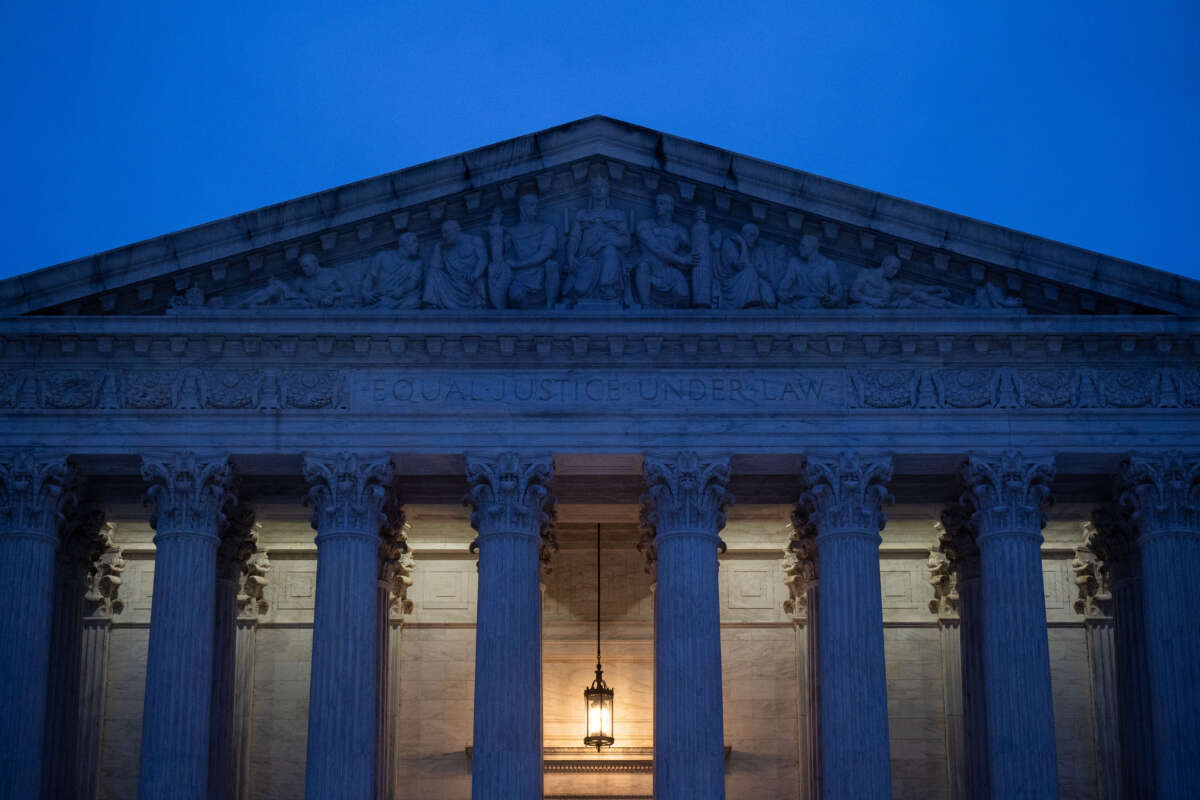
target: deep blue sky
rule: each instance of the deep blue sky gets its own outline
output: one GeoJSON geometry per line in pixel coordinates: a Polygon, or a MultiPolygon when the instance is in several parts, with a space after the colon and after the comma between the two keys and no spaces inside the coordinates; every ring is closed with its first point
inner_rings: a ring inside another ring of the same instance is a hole
{"type": "Polygon", "coordinates": [[[1200,65],[1197,2],[1006,2],[985,3],[834,0],[755,3],[560,2],[556,3],[147,2],[6,2],[0,8],[0,145],[9,155],[1,202],[5,232],[0,278],[598,113],[604,114],[1200,279],[1197,189],[1200,182],[1200,65]]]}

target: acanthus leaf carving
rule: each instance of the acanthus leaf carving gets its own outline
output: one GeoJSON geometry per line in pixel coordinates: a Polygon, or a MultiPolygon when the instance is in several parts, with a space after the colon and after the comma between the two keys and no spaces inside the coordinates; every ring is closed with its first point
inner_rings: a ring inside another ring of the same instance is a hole
{"type": "Polygon", "coordinates": [[[411,573],[414,567],[414,560],[408,544],[408,525],[400,498],[393,491],[385,503],[383,510],[385,521],[381,531],[379,547],[378,578],[380,587],[389,591],[389,611],[398,614],[412,613],[413,604],[406,595],[412,583],[411,573]]]}
{"type": "Polygon", "coordinates": [[[1162,532],[1186,532],[1196,534],[1200,529],[1200,457],[1185,454],[1177,449],[1151,455],[1133,455],[1122,465],[1121,476],[1125,486],[1121,501],[1133,510],[1132,519],[1138,528],[1141,536],[1162,532]]]}
{"type": "Polygon", "coordinates": [[[1083,541],[1076,547],[1071,565],[1078,594],[1073,604],[1076,611],[1089,619],[1111,618],[1113,597],[1111,589],[1111,572],[1095,548],[1100,535],[1092,521],[1086,521],[1082,523],[1083,541]]]}
{"type": "Polygon", "coordinates": [[[204,458],[193,452],[181,452],[162,456],[146,455],[142,457],[141,476],[148,485],[145,502],[153,507],[149,523],[159,534],[188,532],[216,536],[225,521],[225,514],[235,498],[231,491],[232,470],[227,456],[204,458]]]}
{"type": "Polygon", "coordinates": [[[804,468],[804,489],[797,504],[797,510],[817,532],[818,539],[830,534],[867,532],[877,535],[887,522],[883,507],[893,500],[886,486],[892,475],[891,458],[864,458],[855,452],[843,452],[832,458],[808,458],[804,468]]]}
{"type": "MultiPolygon", "coordinates": [[[[468,456],[466,474],[470,488],[463,502],[472,508],[471,525],[482,536],[496,533],[517,534],[537,537],[545,543],[553,521],[555,498],[549,491],[549,484],[553,476],[553,460],[548,456],[527,456],[510,451],[491,456],[468,456]]],[[[542,550],[539,555],[540,559],[548,556],[548,551],[542,550]]]]}
{"type": "Polygon", "coordinates": [[[730,477],[729,458],[704,459],[694,451],[682,451],[670,457],[663,458],[646,456],[643,463],[643,474],[648,490],[641,498],[643,526],[657,537],[667,533],[684,532],[709,534],[715,537],[726,524],[724,509],[735,501],[726,488],[730,477]]]}
{"type": "Polygon", "coordinates": [[[76,501],[74,486],[76,479],[75,470],[66,458],[57,456],[46,456],[30,450],[19,450],[0,457],[0,533],[29,535],[55,539],[67,511],[76,501]]]}
{"type": "Polygon", "coordinates": [[[972,509],[972,523],[979,537],[995,533],[1040,533],[1046,522],[1046,509],[1050,499],[1050,483],[1055,476],[1054,459],[1048,456],[1027,456],[1016,450],[1008,449],[993,455],[971,454],[962,469],[962,477],[967,489],[960,502],[972,509]]]}
{"type": "Polygon", "coordinates": [[[938,521],[934,523],[937,540],[931,548],[927,565],[934,597],[929,604],[930,612],[944,619],[956,618],[959,613],[959,598],[958,585],[960,580],[966,581],[979,576],[980,572],[979,552],[973,529],[970,510],[960,504],[953,504],[943,509],[938,521]]]}
{"type": "Polygon", "coordinates": [[[125,563],[122,550],[115,542],[115,522],[105,522],[99,529],[93,541],[92,551],[94,555],[89,564],[85,578],[85,591],[84,595],[85,615],[88,619],[111,619],[123,610],[123,604],[119,597],[125,563]]]}
{"type": "Polygon", "coordinates": [[[818,547],[816,541],[816,531],[806,513],[801,508],[795,508],[792,515],[789,538],[782,566],[785,574],[784,583],[788,588],[789,596],[784,602],[784,609],[795,621],[807,620],[809,613],[809,593],[818,584],[819,578],[818,547]]]}
{"type": "Polygon", "coordinates": [[[312,510],[311,525],[320,535],[351,533],[378,536],[388,521],[384,511],[394,477],[394,468],[389,457],[382,455],[364,455],[347,452],[342,452],[327,458],[305,455],[303,468],[304,476],[310,487],[304,498],[304,504],[312,510]]]}

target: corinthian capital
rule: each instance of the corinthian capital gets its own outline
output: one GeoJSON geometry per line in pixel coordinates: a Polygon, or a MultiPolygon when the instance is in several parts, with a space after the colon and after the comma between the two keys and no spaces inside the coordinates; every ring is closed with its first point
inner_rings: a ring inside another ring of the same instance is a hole
{"type": "Polygon", "coordinates": [[[109,619],[122,611],[123,605],[119,598],[119,591],[122,581],[121,575],[125,567],[122,550],[114,541],[115,523],[105,522],[100,528],[94,541],[95,555],[89,566],[85,580],[85,592],[84,599],[86,616],[91,619],[109,619]]]}
{"type": "Polygon", "coordinates": [[[330,458],[304,457],[304,476],[311,486],[304,499],[305,505],[313,509],[311,524],[321,535],[350,532],[377,535],[386,522],[384,508],[388,501],[390,485],[394,477],[394,468],[389,458],[383,455],[367,456],[351,453],[340,453],[330,458]]]}
{"type": "Polygon", "coordinates": [[[1122,467],[1122,478],[1126,486],[1122,500],[1133,508],[1132,518],[1143,537],[1149,533],[1187,531],[1200,534],[1200,458],[1185,455],[1178,450],[1148,456],[1132,456],[1122,467]]]}
{"type": "Polygon", "coordinates": [[[540,536],[547,532],[552,520],[554,497],[549,493],[548,485],[553,475],[552,459],[548,456],[525,457],[513,452],[505,452],[492,457],[468,457],[466,471],[470,488],[463,502],[472,507],[471,526],[482,535],[497,533],[517,533],[533,536],[540,536]]]}
{"type": "Polygon", "coordinates": [[[40,456],[30,451],[16,451],[0,459],[0,533],[30,535],[54,539],[64,518],[64,512],[75,500],[72,486],[75,477],[74,472],[65,458],[40,456]]]}
{"type": "Polygon", "coordinates": [[[1053,457],[1026,457],[1017,450],[1007,450],[997,455],[970,455],[962,470],[962,478],[967,487],[961,502],[973,511],[972,522],[980,537],[994,533],[1040,532],[1046,521],[1045,509],[1048,504],[1050,492],[1049,484],[1055,476],[1053,457]]]}
{"type": "Polygon", "coordinates": [[[798,500],[796,516],[805,518],[816,530],[818,537],[845,532],[878,534],[887,521],[882,507],[893,499],[885,486],[892,476],[891,459],[887,457],[873,460],[865,460],[855,453],[843,453],[835,458],[807,460],[804,471],[805,489],[798,500]]]}
{"type": "Polygon", "coordinates": [[[1082,525],[1083,540],[1076,549],[1071,564],[1078,595],[1074,603],[1075,610],[1089,619],[1106,618],[1112,615],[1111,571],[1096,551],[1100,535],[1093,523],[1086,520],[1082,525]]]}
{"type": "Polygon", "coordinates": [[[1137,529],[1131,517],[1132,509],[1118,502],[1110,502],[1094,510],[1090,523],[1085,523],[1083,547],[1098,558],[1105,573],[1109,574],[1114,585],[1137,576],[1141,559],[1136,546],[1137,529]]]}
{"type": "Polygon", "coordinates": [[[237,582],[247,561],[256,551],[262,525],[256,521],[254,510],[244,503],[238,503],[229,510],[224,528],[221,533],[221,542],[218,548],[217,561],[218,578],[237,582]]]}
{"type": "Polygon", "coordinates": [[[784,602],[784,610],[795,619],[802,620],[808,618],[808,591],[818,583],[818,550],[815,539],[815,532],[805,516],[794,512],[791,524],[791,531],[782,566],[785,574],[784,581],[789,591],[789,596],[784,602]]]}
{"type": "Polygon", "coordinates": [[[730,466],[727,458],[704,461],[694,452],[684,451],[671,458],[660,459],[647,456],[644,460],[643,471],[648,490],[641,498],[643,525],[657,535],[685,531],[715,535],[726,525],[725,507],[734,501],[726,488],[730,475],[730,466]]]}
{"type": "Polygon", "coordinates": [[[225,521],[225,511],[234,498],[230,491],[231,469],[226,456],[203,460],[191,451],[162,457],[142,456],[141,476],[149,485],[146,498],[153,506],[149,524],[160,534],[167,532],[189,532],[215,536],[225,521]]]}

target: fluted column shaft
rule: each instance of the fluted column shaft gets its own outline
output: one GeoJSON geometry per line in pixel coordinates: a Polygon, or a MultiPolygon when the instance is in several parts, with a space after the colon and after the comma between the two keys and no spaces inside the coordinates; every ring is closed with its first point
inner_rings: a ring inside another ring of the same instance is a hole
{"type": "Polygon", "coordinates": [[[806,699],[807,723],[805,734],[807,745],[803,764],[805,797],[811,800],[818,800],[822,795],[820,729],[820,702],[821,692],[819,631],[820,597],[819,585],[814,581],[807,589],[807,621],[802,632],[804,649],[804,661],[803,665],[804,683],[802,690],[806,699]]]}
{"type": "Polygon", "coordinates": [[[507,452],[495,458],[470,458],[467,466],[473,527],[477,530],[479,582],[477,611],[472,780],[472,800],[500,800],[543,796],[540,555],[543,531],[550,520],[545,510],[553,501],[546,488],[552,476],[551,459],[526,457],[507,452]]]}
{"type": "Polygon", "coordinates": [[[1135,510],[1143,583],[1145,638],[1149,671],[1156,788],[1159,800],[1200,797],[1200,623],[1200,596],[1195,589],[1196,576],[1200,573],[1200,459],[1173,452],[1150,457],[1134,457],[1126,469],[1126,480],[1135,510]]]}
{"type": "Polygon", "coordinates": [[[945,707],[946,743],[948,767],[949,800],[963,800],[967,797],[966,784],[965,735],[964,731],[961,641],[961,622],[954,618],[939,619],[940,654],[942,663],[943,693],[945,707]]]}
{"type": "MultiPolygon", "coordinates": [[[[1122,792],[1125,798],[1154,797],[1153,728],[1151,718],[1149,675],[1147,660],[1141,578],[1133,574],[1113,581],[1113,611],[1116,641],[1115,646],[1122,792]]],[[[1140,574],[1140,565],[1135,568],[1140,574]]]]}
{"type": "Polygon", "coordinates": [[[820,574],[819,622],[821,775],[823,798],[891,798],[891,783],[879,552],[880,532],[886,520],[881,507],[890,499],[885,485],[891,476],[890,459],[865,461],[850,453],[833,460],[810,459],[805,470],[806,492],[802,495],[797,514],[806,513],[816,532],[820,574]]]}
{"type": "Polygon", "coordinates": [[[201,460],[193,454],[178,454],[165,459],[143,458],[142,475],[149,484],[149,498],[155,507],[150,521],[156,531],[153,593],[140,759],[139,794],[140,800],[203,800],[207,795],[207,782],[212,674],[216,560],[220,529],[229,500],[230,471],[227,459],[201,460]]]}
{"type": "Polygon", "coordinates": [[[234,746],[233,791],[231,797],[235,800],[247,800],[250,796],[250,773],[251,726],[253,709],[253,696],[256,620],[241,618],[236,621],[235,642],[235,672],[234,713],[232,726],[234,746]]]}
{"type": "Polygon", "coordinates": [[[38,797],[41,780],[51,634],[56,549],[63,508],[70,495],[66,488],[70,478],[65,460],[41,458],[29,452],[18,452],[0,461],[0,478],[5,504],[0,510],[0,582],[10,594],[10,606],[0,618],[0,741],[0,798],[18,800],[38,797]]]}
{"type": "Polygon", "coordinates": [[[343,453],[331,459],[306,458],[304,471],[312,487],[305,501],[314,508],[312,523],[317,532],[318,559],[307,748],[306,795],[310,800],[370,800],[374,795],[376,745],[376,660],[377,654],[376,591],[379,533],[386,521],[384,506],[394,471],[385,457],[367,458],[343,453]]]}
{"type": "Polygon", "coordinates": [[[982,603],[977,558],[973,570],[960,569],[957,582],[960,621],[959,628],[961,659],[961,691],[965,788],[967,798],[987,798],[989,789],[986,683],[984,673],[982,603]]]}
{"type": "Polygon", "coordinates": [[[221,564],[215,584],[213,648],[213,668],[210,719],[208,797],[212,800],[226,800],[233,796],[234,750],[233,744],[234,704],[236,657],[236,599],[238,588],[233,565],[221,564]]]}
{"type": "Polygon", "coordinates": [[[725,523],[724,507],[733,500],[724,490],[729,478],[729,460],[702,461],[695,453],[686,452],[667,459],[645,458],[644,474],[649,492],[643,497],[645,523],[653,533],[656,552],[655,659],[654,793],[659,800],[683,800],[687,798],[724,798],[723,724],[718,566],[719,533],[725,523]]]}
{"type": "Polygon", "coordinates": [[[43,762],[42,797],[68,799],[73,796],[78,759],[75,752],[79,717],[84,601],[84,567],[73,554],[60,551],[57,560],[53,608],[51,654],[46,716],[45,752],[55,756],[43,762]]]}
{"type": "Polygon", "coordinates": [[[1116,678],[1115,631],[1113,620],[1101,617],[1086,620],[1085,626],[1088,649],[1092,692],[1099,793],[1100,800],[1119,800],[1121,796],[1121,775],[1116,678]]]}
{"type": "Polygon", "coordinates": [[[76,796],[81,800],[93,800],[97,797],[107,680],[108,654],[112,623],[111,618],[90,617],[83,622],[82,643],[82,676],[80,694],[80,721],[76,751],[78,761],[76,772],[76,796]]]}
{"type": "Polygon", "coordinates": [[[988,729],[990,796],[996,800],[1012,798],[1057,798],[1057,766],[1046,618],[1040,547],[1045,518],[1043,509],[1054,467],[1050,459],[1029,459],[1011,450],[996,457],[972,457],[963,472],[969,489],[964,498],[974,509],[973,523],[980,549],[984,664],[988,729]]]}

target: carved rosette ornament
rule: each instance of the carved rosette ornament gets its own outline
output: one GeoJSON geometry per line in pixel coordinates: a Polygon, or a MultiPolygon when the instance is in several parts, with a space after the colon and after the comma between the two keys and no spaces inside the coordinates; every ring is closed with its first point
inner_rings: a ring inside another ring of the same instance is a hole
{"type": "Polygon", "coordinates": [[[804,469],[805,490],[801,495],[797,505],[797,513],[813,526],[819,538],[845,533],[860,534],[867,532],[877,535],[887,522],[882,507],[893,500],[885,485],[892,477],[891,459],[865,460],[854,453],[843,453],[832,459],[808,459],[804,469]]]}
{"type": "Polygon", "coordinates": [[[310,487],[304,498],[304,504],[314,510],[310,519],[313,528],[321,535],[348,533],[378,533],[387,523],[384,507],[389,495],[388,489],[394,478],[394,468],[389,458],[383,455],[372,457],[343,452],[327,459],[305,456],[303,469],[304,475],[310,487]]]}
{"type": "Polygon", "coordinates": [[[151,526],[161,534],[165,531],[209,534],[225,522],[225,513],[235,499],[230,489],[232,475],[228,458],[224,456],[203,460],[192,451],[163,457],[144,456],[141,465],[142,478],[149,484],[145,500],[154,507],[149,519],[151,526]]]}
{"type": "Polygon", "coordinates": [[[76,478],[74,470],[65,458],[40,456],[30,451],[17,451],[0,461],[0,531],[7,535],[25,535],[55,539],[60,525],[65,520],[65,513],[76,500],[72,488],[76,478]]]}
{"type": "Polygon", "coordinates": [[[969,489],[963,494],[961,502],[972,510],[971,523],[979,538],[999,533],[1008,534],[1020,533],[1038,535],[1046,523],[1046,510],[1050,497],[1050,483],[1056,474],[1052,457],[1026,457],[1018,451],[1009,449],[995,456],[970,455],[962,470],[962,478],[969,489]]]}
{"type": "Polygon", "coordinates": [[[1103,537],[1091,521],[1085,521],[1082,525],[1083,541],[1076,549],[1071,564],[1078,595],[1073,605],[1076,611],[1090,619],[1106,619],[1111,617],[1113,596],[1111,590],[1111,577],[1109,568],[1097,551],[1102,551],[1103,545],[1097,541],[1103,537]]]}
{"type": "Polygon", "coordinates": [[[1200,533],[1200,458],[1186,456],[1180,451],[1170,451],[1154,456],[1132,456],[1122,467],[1121,476],[1126,488],[1121,500],[1133,509],[1132,520],[1143,538],[1157,533],[1200,533]]]}
{"type": "Polygon", "coordinates": [[[490,458],[468,457],[466,471],[470,489],[463,502],[472,507],[471,526],[482,535],[501,533],[546,536],[552,523],[555,498],[549,493],[548,486],[553,476],[553,462],[549,456],[525,458],[514,452],[505,452],[490,458]]]}
{"type": "Polygon", "coordinates": [[[645,457],[643,471],[648,490],[641,498],[643,527],[657,536],[667,533],[683,532],[715,535],[724,527],[726,520],[724,509],[735,501],[726,488],[730,475],[730,465],[727,457],[704,462],[696,452],[684,451],[671,458],[645,457]]]}

